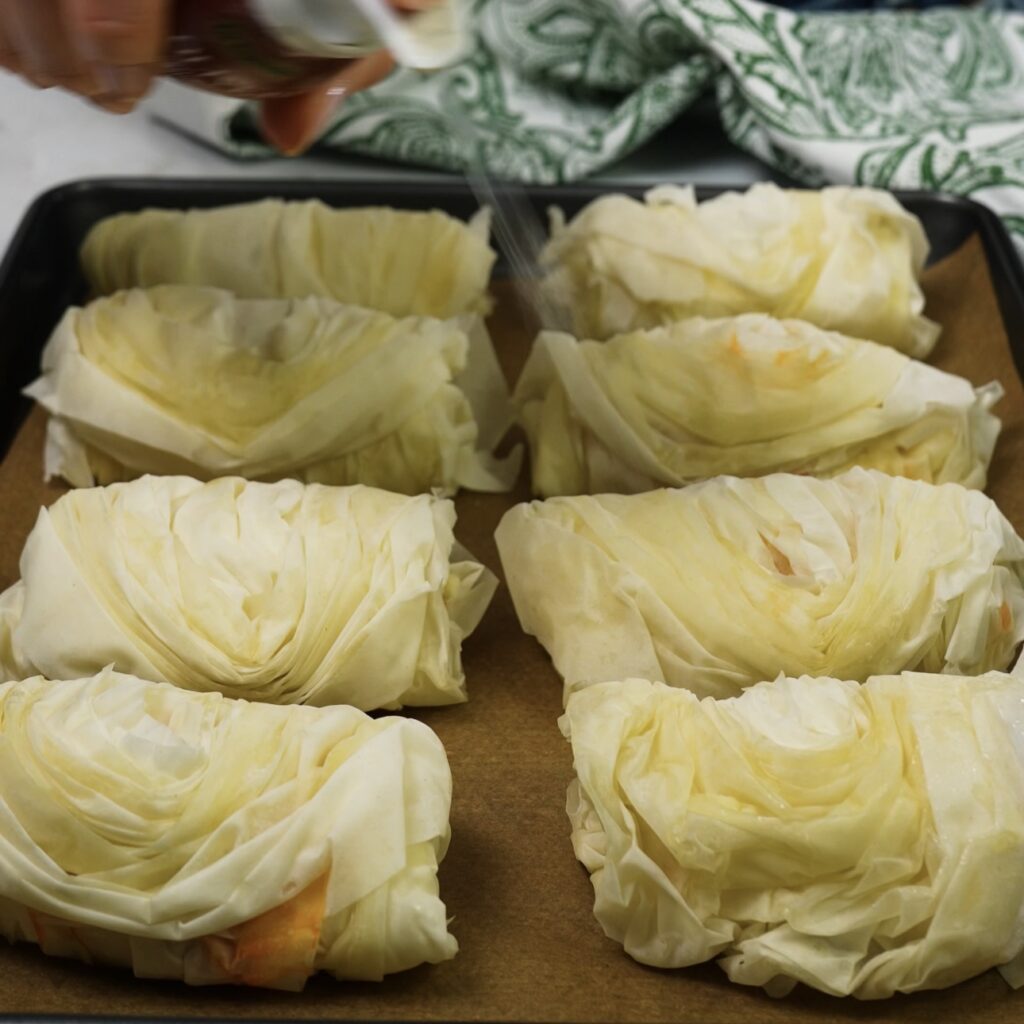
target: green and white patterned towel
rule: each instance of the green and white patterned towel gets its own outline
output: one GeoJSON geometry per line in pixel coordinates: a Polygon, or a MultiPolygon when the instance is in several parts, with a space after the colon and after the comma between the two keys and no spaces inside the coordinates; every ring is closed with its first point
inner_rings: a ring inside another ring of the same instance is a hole
{"type": "MultiPolygon", "coordinates": [[[[493,175],[535,184],[576,180],[631,152],[675,119],[705,91],[713,88],[724,128],[733,142],[791,177],[813,186],[834,182],[947,191],[977,198],[998,211],[1024,250],[1024,14],[973,9],[934,9],[922,12],[798,13],[748,0],[475,0],[479,39],[471,55],[455,67],[428,75],[402,70],[372,90],[346,100],[323,143],[338,150],[457,170],[468,167],[473,146],[493,175]],[[473,134],[452,131],[447,112],[456,111],[473,126],[473,134]]],[[[261,154],[250,111],[222,119],[220,143],[240,156],[261,154]]]]}

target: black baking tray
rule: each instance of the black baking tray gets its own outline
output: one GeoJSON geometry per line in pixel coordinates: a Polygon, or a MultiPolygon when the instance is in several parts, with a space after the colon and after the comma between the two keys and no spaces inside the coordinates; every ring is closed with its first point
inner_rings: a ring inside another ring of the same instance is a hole
{"type": "MultiPolygon", "coordinates": [[[[465,219],[479,207],[470,189],[453,184],[397,185],[393,183],[223,180],[216,181],[134,178],[89,180],[71,183],[43,194],[28,210],[0,266],[0,459],[5,454],[31,404],[19,392],[38,374],[41,349],[65,309],[87,298],[87,287],[78,264],[78,248],[90,228],[106,216],[149,208],[209,207],[273,197],[288,199],[318,198],[333,206],[387,205],[410,209],[439,208],[465,219]]],[[[951,254],[973,235],[980,236],[1019,375],[1024,379],[1024,271],[1010,239],[996,214],[967,199],[919,192],[895,193],[902,204],[921,219],[930,243],[933,261],[951,254]]],[[[524,189],[527,196],[541,214],[548,205],[559,205],[569,214],[610,189],[589,185],[524,189]]],[[[56,1015],[42,1017],[0,1013],[3,1024],[53,1024],[98,1022],[106,1018],[56,1015]]],[[[696,189],[702,201],[727,189],[709,187],[696,189]]],[[[613,190],[639,196],[645,189],[640,186],[613,190]]],[[[122,1024],[133,1024],[158,1018],[116,1018],[122,1024]]]]}
{"type": "MultiPolygon", "coordinates": [[[[203,180],[138,177],[90,179],[69,183],[42,194],[27,211],[0,265],[0,459],[6,452],[31,404],[19,392],[38,375],[40,351],[65,309],[86,299],[87,288],[78,263],[78,249],[90,228],[105,217],[149,208],[205,208],[272,197],[295,200],[317,198],[333,206],[387,205],[407,209],[438,208],[466,220],[480,205],[468,187],[457,184],[410,184],[367,180],[339,182],[299,180],[203,180]]],[[[1000,219],[990,209],[965,198],[933,193],[906,191],[893,193],[903,205],[920,219],[929,240],[933,261],[952,253],[975,232],[982,241],[1017,370],[1024,380],[1024,268],[1000,219]]],[[[548,187],[527,187],[520,189],[543,217],[548,206],[557,205],[570,215],[598,196],[613,191],[640,196],[648,186],[613,188],[586,184],[548,187]]],[[[729,189],[724,187],[697,187],[697,197],[702,201],[729,189]]]]}

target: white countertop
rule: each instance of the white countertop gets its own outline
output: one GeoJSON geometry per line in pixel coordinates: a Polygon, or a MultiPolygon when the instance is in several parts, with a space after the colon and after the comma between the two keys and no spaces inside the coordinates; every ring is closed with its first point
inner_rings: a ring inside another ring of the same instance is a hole
{"type": "MultiPolygon", "coordinates": [[[[49,188],[74,179],[111,175],[125,176],[282,178],[295,177],[343,179],[447,180],[449,175],[358,158],[344,159],[333,156],[308,156],[296,159],[274,158],[261,161],[236,161],[151,120],[143,108],[123,117],[112,116],[73,96],[55,90],[39,91],[8,74],[0,72],[0,255],[5,249],[12,233],[32,199],[49,188]]],[[[745,184],[768,176],[766,167],[732,147],[712,123],[689,120],[677,123],[633,156],[607,169],[593,179],[610,184],[674,182],[745,184]]]]}

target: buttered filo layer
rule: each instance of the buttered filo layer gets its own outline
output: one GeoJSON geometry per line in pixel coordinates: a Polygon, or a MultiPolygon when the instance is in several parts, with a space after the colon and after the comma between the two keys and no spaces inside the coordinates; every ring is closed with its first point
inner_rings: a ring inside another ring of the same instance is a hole
{"type": "Polygon", "coordinates": [[[806,320],[819,326],[891,346],[921,359],[931,351],[940,328],[922,315],[924,301],[919,282],[929,247],[921,223],[884,190],[832,186],[821,190],[784,190],[763,182],[742,193],[726,193],[698,205],[693,190],[667,186],[650,190],[642,202],[622,195],[603,196],[590,203],[566,225],[557,210],[544,259],[550,269],[547,284],[554,299],[570,305],[577,336],[600,339],[693,316],[720,317],[755,312],[806,320]]]}
{"type": "Polygon", "coordinates": [[[0,685],[0,936],[36,943],[47,953],[133,968],[138,976],[181,979],[193,984],[232,983],[298,990],[312,973],[325,969],[340,978],[373,979],[421,964],[449,959],[456,953],[435,873],[448,845],[451,778],[444,749],[430,728],[400,717],[373,720],[353,708],[274,707],[194,693],[105,671],[92,678],[52,683],[40,678],[0,685]]]}
{"type": "Polygon", "coordinates": [[[224,288],[244,298],[304,298],[312,294],[384,311],[396,316],[421,315],[445,318],[468,312],[483,313],[489,309],[487,287],[495,255],[488,243],[490,216],[482,210],[467,224],[440,211],[409,211],[380,207],[334,209],[317,200],[298,202],[268,200],[204,210],[148,210],[105,218],[90,231],[82,247],[81,262],[87,278],[97,294],[163,284],[183,284],[224,288]]]}
{"type": "Polygon", "coordinates": [[[467,697],[459,647],[481,619],[497,584],[491,572],[454,548],[452,502],[428,496],[407,497],[365,487],[335,488],[294,483],[260,484],[229,477],[205,484],[187,478],[147,477],[127,484],[71,491],[41,513],[21,555],[21,580],[0,597],[0,678],[17,679],[38,673],[53,678],[73,678],[112,665],[119,670],[193,690],[218,690],[230,696],[277,703],[350,704],[364,709],[461,702],[467,697]]]}
{"type": "Polygon", "coordinates": [[[998,674],[969,678],[906,673],[857,683],[805,678],[762,683],[735,699],[698,701],[691,693],[640,680],[601,684],[571,697],[563,724],[572,741],[577,780],[570,785],[568,804],[575,853],[592,874],[595,913],[605,932],[643,964],[677,968],[715,958],[732,980],[783,995],[798,981],[831,994],[875,999],[901,992],[947,987],[997,965],[1014,986],[1024,982],[1024,680],[998,674]]]}
{"type": "Polygon", "coordinates": [[[1024,544],[990,498],[954,484],[937,486],[858,469],[827,480],[781,474],[754,479],[718,478],[686,488],[635,495],[558,498],[516,506],[501,521],[496,537],[506,577],[522,627],[546,647],[569,692],[591,683],[633,677],[662,681],[721,698],[780,673],[858,679],[910,669],[971,675],[1008,667],[1024,634],[1024,544]]]}
{"type": "Polygon", "coordinates": [[[541,495],[644,491],[661,486],[678,486],[716,475],[752,476],[781,471],[828,476],[857,465],[935,483],[953,482],[983,488],[1001,423],[988,411],[1003,393],[998,383],[976,390],[967,381],[911,359],[890,348],[828,332],[801,321],[779,321],[761,314],[716,320],[691,319],[663,327],[616,336],[606,342],[578,341],[564,333],[543,332],[538,338],[516,389],[515,402],[530,441],[533,490],[541,495]]]}
{"type": "Polygon", "coordinates": [[[453,494],[460,486],[497,491],[510,486],[518,467],[518,455],[499,462],[489,454],[511,421],[507,390],[483,323],[477,316],[444,321],[420,317],[401,319],[324,299],[244,301],[216,288],[161,287],[123,292],[67,313],[43,353],[43,375],[27,391],[51,413],[46,454],[46,475],[60,475],[79,487],[122,480],[148,472],[182,473],[203,478],[235,474],[273,479],[285,476],[332,484],[362,483],[408,493],[437,489],[453,494]]]}

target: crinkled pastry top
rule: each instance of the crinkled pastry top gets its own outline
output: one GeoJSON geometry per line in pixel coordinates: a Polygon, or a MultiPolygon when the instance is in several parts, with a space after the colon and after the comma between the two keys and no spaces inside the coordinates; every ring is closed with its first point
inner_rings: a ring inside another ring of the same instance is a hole
{"type": "Polygon", "coordinates": [[[182,477],[144,477],[130,483],[71,491],[40,514],[21,557],[21,580],[0,596],[0,680],[39,674],[68,679],[110,666],[148,679],[272,703],[350,704],[364,709],[457,703],[467,699],[460,643],[479,623],[498,583],[487,569],[455,545],[453,503],[426,495],[409,497],[366,487],[336,488],[286,481],[268,485],[227,477],[205,484],[182,477]]]}
{"type": "Polygon", "coordinates": [[[37,678],[0,685],[0,935],[37,942],[49,953],[133,967],[139,976],[179,978],[195,984],[230,982],[298,990],[316,969],[343,978],[378,979],[388,973],[451,958],[457,950],[438,891],[436,868],[448,845],[451,778],[443,746],[428,727],[404,718],[371,719],[353,708],[276,707],[182,690],[106,670],[91,678],[56,683],[37,678]]]}
{"type": "Polygon", "coordinates": [[[663,681],[721,698],[780,673],[857,679],[907,669],[972,675],[1009,666],[1024,635],[1024,543],[990,498],[954,484],[935,486],[858,468],[827,480],[783,474],[747,479],[720,477],[691,487],[640,494],[566,497],[516,506],[504,516],[496,536],[506,578],[523,628],[546,647],[569,692],[595,682],[633,677],[663,681]]]}
{"type": "Polygon", "coordinates": [[[623,195],[601,196],[568,222],[556,211],[544,259],[550,269],[547,283],[553,298],[570,306],[577,336],[600,339],[635,329],[655,326],[691,316],[721,317],[753,312],[806,320],[821,327],[893,346],[919,359],[931,352],[940,328],[923,316],[924,298],[918,283],[927,255],[927,239],[918,219],[904,210],[890,193],[870,188],[831,187],[820,190],[786,190],[761,182],[743,193],[726,193],[698,205],[692,189],[667,186],[648,191],[643,203],[623,195]]]}
{"type": "Polygon", "coordinates": [[[225,290],[184,286],[161,286],[122,292],[66,313],[43,353],[43,375],[26,390],[52,414],[47,434],[46,472],[80,486],[124,480],[148,472],[209,478],[235,474],[258,479],[289,477],[332,484],[364,483],[409,494],[436,489],[452,494],[462,486],[490,491],[510,488],[518,469],[518,452],[498,461],[490,455],[512,420],[507,388],[482,319],[469,315],[445,321],[424,317],[402,318],[317,297],[292,300],[240,300],[225,290]]]}
{"type": "Polygon", "coordinates": [[[995,673],[977,678],[907,674],[858,683],[806,678],[762,682],[735,699],[718,701],[642,680],[604,683],[572,696],[563,723],[572,740],[577,777],[567,798],[575,852],[591,873],[598,922],[633,958],[658,967],[680,967],[716,958],[732,980],[783,995],[798,981],[831,994],[877,999],[901,992],[947,987],[997,965],[1014,986],[1024,982],[1024,680],[995,673]]]}
{"type": "Polygon", "coordinates": [[[487,289],[495,254],[488,244],[490,213],[482,209],[467,224],[441,211],[411,211],[380,207],[332,208],[317,200],[297,202],[267,199],[255,202],[208,209],[178,210],[152,209],[105,218],[90,231],[82,247],[81,262],[87,278],[96,293],[164,284],[183,284],[224,288],[243,298],[303,298],[314,295],[384,311],[396,316],[421,315],[445,318],[468,312],[485,314],[490,306],[487,289]]]}
{"type": "Polygon", "coordinates": [[[716,475],[750,476],[782,471],[825,476],[859,465],[934,483],[954,482],[983,488],[1001,423],[989,410],[1003,393],[997,382],[976,390],[968,381],[911,359],[893,349],[822,330],[800,320],[779,321],[760,313],[715,320],[698,318],[616,336],[605,342],[577,341],[567,334],[544,332],[538,338],[515,391],[518,414],[529,436],[534,491],[541,495],[643,491],[662,486],[678,486],[716,475]]]}

